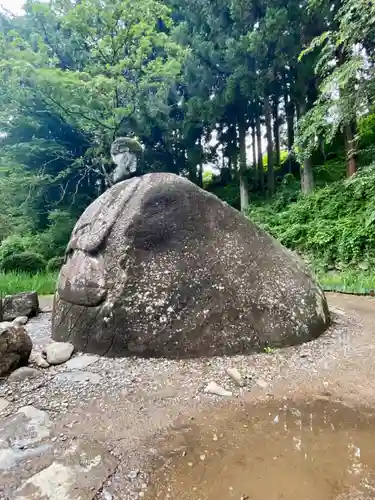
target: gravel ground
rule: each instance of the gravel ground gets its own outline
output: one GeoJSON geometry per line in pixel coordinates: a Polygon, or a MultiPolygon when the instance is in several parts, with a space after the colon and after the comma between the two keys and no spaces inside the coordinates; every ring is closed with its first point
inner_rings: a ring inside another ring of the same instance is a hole
{"type": "MultiPolygon", "coordinates": [[[[85,436],[100,442],[120,461],[117,469],[96,494],[96,500],[129,500],[142,497],[148,480],[149,461],[158,456],[158,443],[171,427],[189,422],[196,412],[231,404],[255,403],[270,398],[328,398],[352,404],[358,403],[373,406],[375,402],[375,390],[370,383],[375,376],[373,322],[375,303],[374,299],[328,294],[334,323],[326,334],[314,341],[301,346],[282,349],[269,354],[263,354],[177,361],[157,359],[121,359],[89,358],[78,355],[72,358],[82,369],[73,368],[70,363],[42,370],[39,377],[19,383],[0,382],[0,398],[4,398],[11,403],[0,413],[0,417],[12,416],[21,406],[30,405],[47,412],[54,424],[56,435],[67,438],[85,436]],[[204,393],[204,389],[212,380],[233,393],[233,398],[225,398],[204,393]],[[226,368],[236,367],[245,379],[245,386],[240,388],[226,375],[226,368]]],[[[47,312],[29,322],[27,328],[38,349],[50,342],[50,329],[51,313],[47,312]]]]}

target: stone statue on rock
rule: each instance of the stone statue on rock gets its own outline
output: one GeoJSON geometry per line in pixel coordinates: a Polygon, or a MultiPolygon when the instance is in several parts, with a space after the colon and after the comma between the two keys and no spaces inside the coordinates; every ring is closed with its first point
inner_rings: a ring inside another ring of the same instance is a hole
{"type": "Polygon", "coordinates": [[[115,184],[130,177],[131,175],[136,173],[139,168],[140,160],[143,150],[142,146],[137,140],[127,137],[119,137],[111,144],[111,157],[116,166],[115,170],[113,172],[111,181],[115,184]]]}
{"type": "MultiPolygon", "coordinates": [[[[53,340],[72,342],[77,350],[111,356],[137,356],[188,357],[243,353],[308,341],[323,333],[330,322],[325,296],[301,260],[237,211],[184,178],[168,173],[153,173],[118,183],[104,193],[87,208],[75,226],[67,250],[66,261],[60,272],[53,313],[53,340]]],[[[128,158],[128,171],[132,168],[128,158]]]]}

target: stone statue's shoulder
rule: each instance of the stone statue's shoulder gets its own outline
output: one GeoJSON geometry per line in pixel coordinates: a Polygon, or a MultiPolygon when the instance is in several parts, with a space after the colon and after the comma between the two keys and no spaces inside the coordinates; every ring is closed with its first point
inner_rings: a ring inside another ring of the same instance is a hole
{"type": "Polygon", "coordinates": [[[81,216],[74,229],[68,246],[67,251],[78,249],[90,253],[94,252],[100,245],[104,239],[109,233],[119,215],[124,209],[126,205],[137,189],[141,181],[141,178],[134,178],[117,184],[105,192],[90,205],[81,216]]]}

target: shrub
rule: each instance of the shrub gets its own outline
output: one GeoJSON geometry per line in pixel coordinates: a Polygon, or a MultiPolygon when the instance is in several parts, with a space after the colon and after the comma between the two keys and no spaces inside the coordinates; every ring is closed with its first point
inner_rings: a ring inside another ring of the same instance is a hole
{"type": "Polygon", "coordinates": [[[375,211],[373,203],[375,196],[375,164],[359,171],[356,175],[351,178],[335,182],[326,187],[317,190],[309,196],[299,195],[296,201],[289,204],[283,202],[293,199],[287,191],[291,187],[285,186],[270,202],[250,206],[247,215],[289,248],[307,256],[313,261],[325,268],[332,267],[339,269],[367,265],[375,268],[375,211]]]}
{"type": "Polygon", "coordinates": [[[16,253],[8,255],[0,261],[0,266],[2,271],[7,272],[14,272],[12,271],[23,272],[33,274],[45,270],[46,262],[42,256],[38,254],[27,251],[16,253]]]}
{"type": "Polygon", "coordinates": [[[58,257],[54,257],[48,261],[46,268],[46,271],[49,273],[55,272],[60,270],[64,262],[65,258],[66,257],[59,256],[58,257]]]}
{"type": "Polygon", "coordinates": [[[39,237],[38,253],[42,254],[47,260],[52,259],[52,258],[63,254],[69,241],[71,233],[75,223],[74,218],[67,212],[60,210],[55,210],[49,214],[49,226],[46,231],[40,234],[39,237]]]}
{"type": "Polygon", "coordinates": [[[0,261],[16,253],[20,253],[26,251],[25,245],[21,237],[17,235],[12,235],[3,240],[0,246],[0,261]]]}

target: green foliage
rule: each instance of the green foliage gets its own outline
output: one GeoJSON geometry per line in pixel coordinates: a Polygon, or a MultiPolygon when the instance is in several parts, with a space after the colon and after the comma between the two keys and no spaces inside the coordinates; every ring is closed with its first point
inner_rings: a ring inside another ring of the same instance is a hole
{"type": "Polygon", "coordinates": [[[55,210],[49,214],[48,219],[49,224],[47,229],[39,235],[38,239],[37,250],[48,260],[56,256],[60,256],[64,255],[66,247],[69,241],[71,233],[75,224],[75,220],[69,212],[60,210],[55,210]]]}
{"type": "Polygon", "coordinates": [[[46,268],[47,273],[52,273],[58,271],[60,271],[61,268],[64,263],[65,259],[64,257],[52,257],[48,262],[46,268]]]}
{"type": "Polygon", "coordinates": [[[374,269],[366,271],[349,269],[342,271],[331,271],[325,272],[319,269],[316,273],[316,277],[325,291],[335,291],[364,294],[368,294],[371,290],[375,290],[375,273],[374,269]]]}
{"type": "Polygon", "coordinates": [[[225,185],[212,183],[212,184],[206,186],[207,191],[211,192],[219,198],[238,210],[240,210],[240,196],[238,186],[238,182],[234,181],[225,185]]]}
{"type": "Polygon", "coordinates": [[[5,256],[0,262],[0,267],[2,271],[6,273],[13,272],[37,273],[45,270],[46,266],[46,261],[41,255],[27,251],[16,253],[5,256]]]}
{"type": "Polygon", "coordinates": [[[362,170],[355,176],[347,180],[335,182],[321,189],[308,196],[298,196],[297,201],[288,204],[292,196],[287,185],[266,205],[250,206],[248,215],[252,220],[260,224],[287,247],[304,255],[314,262],[318,263],[324,270],[335,266],[339,269],[358,267],[363,262],[369,262],[370,267],[375,265],[375,212],[373,206],[373,201],[375,194],[375,164],[362,170]]]}
{"type": "Polygon", "coordinates": [[[57,278],[56,273],[42,273],[32,274],[16,272],[8,273],[0,272],[0,295],[9,295],[32,290],[35,291],[40,295],[50,295],[55,292],[56,280],[57,278]]]}
{"type": "Polygon", "coordinates": [[[203,174],[203,187],[205,188],[211,184],[213,179],[213,173],[210,171],[205,171],[203,174]]]}
{"type": "MultiPolygon", "coordinates": [[[[344,0],[332,6],[330,13],[331,19],[325,30],[313,39],[308,47],[301,52],[300,58],[317,51],[317,59],[315,70],[320,79],[319,94],[313,105],[299,121],[297,138],[294,147],[300,161],[310,157],[322,141],[328,144],[332,143],[337,134],[356,123],[357,119],[368,112],[369,103],[374,102],[375,92],[374,82],[375,76],[374,58],[375,10],[375,4],[366,0],[344,0]]],[[[356,139],[347,144],[348,152],[348,158],[356,149],[356,139]]],[[[311,2],[313,9],[317,7],[316,2],[311,2]]]]}
{"type": "Polygon", "coordinates": [[[0,248],[0,262],[9,257],[17,253],[25,252],[26,248],[25,241],[21,236],[17,235],[11,235],[2,241],[0,248]]]}

